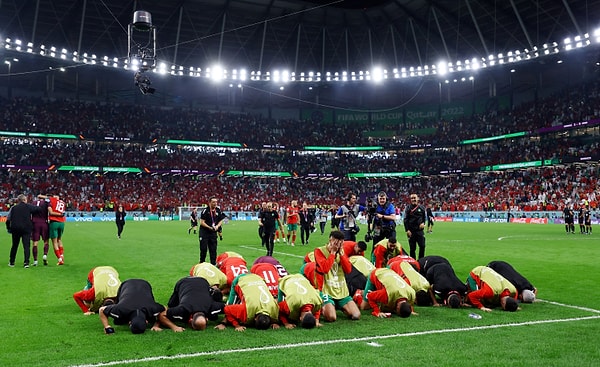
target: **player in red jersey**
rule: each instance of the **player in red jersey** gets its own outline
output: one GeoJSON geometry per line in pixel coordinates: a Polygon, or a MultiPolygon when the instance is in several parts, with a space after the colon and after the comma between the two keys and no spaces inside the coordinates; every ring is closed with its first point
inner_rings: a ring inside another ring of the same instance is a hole
{"type": "Polygon", "coordinates": [[[52,242],[55,255],[57,256],[59,266],[64,264],[64,251],[62,239],[62,236],[64,232],[66,217],[65,218],[66,206],[64,201],[60,199],[59,195],[48,196],[44,195],[38,195],[39,198],[48,199],[49,201],[48,211],[49,229],[49,236],[52,242]]]}
{"type": "Polygon", "coordinates": [[[299,213],[300,209],[298,206],[297,200],[292,200],[291,205],[286,209],[287,217],[287,225],[288,229],[287,238],[287,242],[294,246],[297,234],[297,230],[299,225],[299,213]],[[291,242],[289,241],[291,236],[291,242]]]}

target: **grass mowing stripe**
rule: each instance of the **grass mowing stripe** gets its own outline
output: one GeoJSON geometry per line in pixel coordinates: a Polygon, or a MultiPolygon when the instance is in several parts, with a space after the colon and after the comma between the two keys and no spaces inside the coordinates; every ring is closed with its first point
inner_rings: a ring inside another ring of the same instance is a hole
{"type": "MultiPolygon", "coordinates": [[[[325,340],[291,344],[285,344],[252,348],[232,349],[193,353],[168,356],[160,356],[108,362],[93,364],[75,365],[69,367],[99,367],[167,360],[173,360],[236,353],[241,353],[285,349],[325,345],[341,343],[370,342],[376,340],[416,336],[460,332],[485,330],[511,327],[515,327],[555,323],[571,322],[600,319],[600,315],[596,316],[590,316],[564,319],[542,320],[503,324],[480,326],[461,328],[422,331],[399,334],[382,335],[348,339],[325,340]]],[[[594,312],[600,312],[596,310],[590,310],[594,312]]],[[[543,301],[546,302],[553,303],[548,301],[543,301]]]]}

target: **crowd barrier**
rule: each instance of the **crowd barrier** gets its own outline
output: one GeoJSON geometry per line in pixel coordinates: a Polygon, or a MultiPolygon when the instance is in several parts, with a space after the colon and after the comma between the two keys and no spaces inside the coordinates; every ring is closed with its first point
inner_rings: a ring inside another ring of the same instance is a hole
{"type": "MultiPolygon", "coordinates": [[[[467,222],[500,223],[545,224],[564,224],[563,213],[558,211],[510,212],[510,219],[507,212],[462,211],[464,212],[439,212],[435,213],[435,220],[438,222],[467,222]]],[[[115,220],[115,216],[114,212],[107,212],[94,211],[90,212],[67,212],[67,222],[111,222],[115,220]]],[[[180,221],[179,216],[174,214],[160,215],[156,213],[137,212],[127,212],[126,221],[180,221]]],[[[238,221],[258,221],[257,212],[225,212],[229,220],[238,221]]],[[[600,224],[600,210],[593,210],[591,215],[593,225],[600,224]]],[[[5,222],[8,212],[0,212],[0,222],[5,222]]],[[[402,219],[400,216],[397,220],[398,225],[402,225],[402,219]]],[[[189,221],[189,218],[182,218],[181,221],[189,221]]],[[[365,224],[364,216],[360,221],[365,224]]],[[[574,221],[577,223],[577,214],[574,221]]]]}

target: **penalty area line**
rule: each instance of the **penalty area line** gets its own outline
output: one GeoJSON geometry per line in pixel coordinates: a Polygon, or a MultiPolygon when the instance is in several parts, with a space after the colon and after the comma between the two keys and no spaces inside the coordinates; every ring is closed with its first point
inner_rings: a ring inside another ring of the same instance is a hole
{"type": "Polygon", "coordinates": [[[432,330],[406,333],[374,336],[346,339],[327,340],[292,344],[285,344],[259,347],[210,351],[185,354],[180,354],[169,356],[159,356],[108,362],[102,362],[91,364],[73,365],[70,367],[99,367],[120,365],[167,360],[174,360],[207,356],[225,355],[235,353],[241,353],[276,350],[326,345],[342,343],[371,342],[378,340],[426,335],[485,330],[533,325],[580,321],[600,319],[600,315],[592,316],[563,319],[543,320],[493,325],[480,326],[451,329],[432,330]]]}

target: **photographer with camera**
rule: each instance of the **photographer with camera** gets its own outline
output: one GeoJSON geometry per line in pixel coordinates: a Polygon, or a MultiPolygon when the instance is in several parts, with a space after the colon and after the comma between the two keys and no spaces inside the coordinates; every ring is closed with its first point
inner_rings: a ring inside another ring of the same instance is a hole
{"type": "Polygon", "coordinates": [[[361,205],[357,204],[356,205],[357,197],[354,193],[349,193],[347,197],[346,203],[340,207],[335,215],[335,219],[340,219],[340,229],[344,234],[344,239],[347,241],[356,241],[356,235],[360,230],[357,221],[357,217],[360,212],[364,212],[367,208],[361,205]]]}
{"type": "Polygon", "coordinates": [[[410,193],[410,204],[406,207],[404,215],[404,228],[408,239],[410,250],[410,256],[418,260],[419,259],[425,256],[425,247],[426,245],[424,232],[426,220],[426,210],[423,205],[419,204],[419,196],[415,193],[410,193]],[[415,256],[417,243],[419,247],[419,254],[418,258],[415,256]]]}
{"type": "Polygon", "coordinates": [[[372,216],[372,239],[374,245],[385,239],[396,238],[396,231],[395,229],[396,225],[395,219],[396,221],[395,207],[387,198],[387,194],[382,190],[377,196],[377,203],[374,210],[374,214],[372,216]]]}

